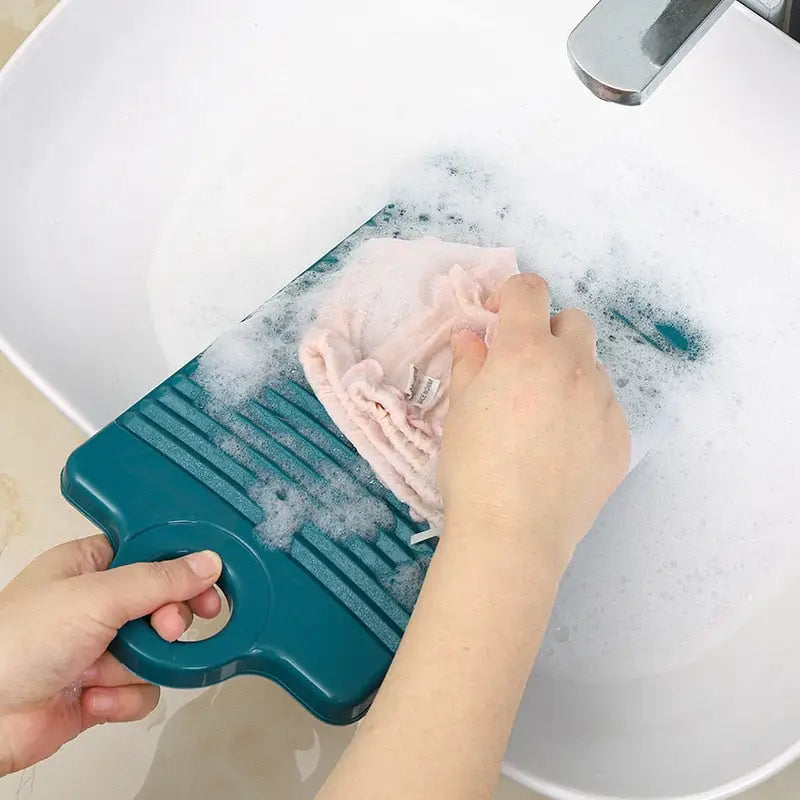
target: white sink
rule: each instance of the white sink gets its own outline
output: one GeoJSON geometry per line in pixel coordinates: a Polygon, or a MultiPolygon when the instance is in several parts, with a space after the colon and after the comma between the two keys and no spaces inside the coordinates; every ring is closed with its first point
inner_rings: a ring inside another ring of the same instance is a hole
{"type": "MultiPolygon", "coordinates": [[[[771,246],[763,262],[743,263],[738,243],[727,263],[697,264],[697,270],[713,270],[729,296],[764,305],[764,326],[777,328],[753,374],[763,388],[764,404],[747,407],[731,424],[730,441],[717,443],[735,453],[736,436],[756,444],[732,464],[726,496],[702,497],[703,463],[695,476],[674,470],[692,436],[653,455],[606,512],[598,534],[636,543],[652,526],[673,524],[666,498],[678,495],[712,521],[727,519],[726,504],[735,506],[741,527],[718,525],[722,550],[764,524],[764,542],[783,541],[794,523],[786,510],[800,437],[786,393],[798,354],[795,321],[785,316],[800,293],[800,270],[771,269],[776,257],[800,265],[800,117],[796,102],[800,73],[800,47],[741,6],[733,6],[640,110],[606,105],[592,97],[571,73],[565,51],[566,36],[591,5],[583,0],[540,5],[516,0],[410,0],[395,6],[365,2],[217,0],[64,0],[0,75],[0,343],[11,359],[88,432],[104,424],[356,228],[386,200],[386,183],[400,161],[445,146],[473,146],[502,153],[504,143],[520,143],[565,172],[564,194],[608,193],[608,185],[582,185],[576,165],[609,165],[605,174],[668,188],[670,205],[689,209],[698,197],[713,219],[738,220],[771,246]],[[746,491],[749,475],[760,481],[768,455],[777,475],[770,494],[746,491]]],[[[539,668],[529,687],[506,758],[507,774],[556,798],[722,798],[768,776],[800,752],[800,587],[788,566],[768,563],[775,572],[774,586],[754,586],[753,612],[676,668],[574,681],[539,668]]],[[[644,207],[625,235],[652,238],[654,250],[682,253],[679,227],[673,242],[656,241],[657,222],[644,207]]],[[[690,560],[693,528],[684,547],[690,560]]],[[[725,254],[724,240],[709,251],[725,254]]],[[[736,339],[735,318],[726,334],[736,339]]]]}

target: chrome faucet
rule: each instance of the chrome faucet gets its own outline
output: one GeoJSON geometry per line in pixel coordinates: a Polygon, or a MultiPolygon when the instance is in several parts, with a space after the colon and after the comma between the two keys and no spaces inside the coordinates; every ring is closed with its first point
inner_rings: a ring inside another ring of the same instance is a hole
{"type": "MultiPolygon", "coordinates": [[[[600,0],[568,37],[568,51],[572,65],[581,81],[596,95],[602,99],[625,105],[640,105],[715,22],[732,4],[734,0],[600,0]]],[[[779,16],[786,0],[744,0],[755,11],[775,22],[779,16]]]]}

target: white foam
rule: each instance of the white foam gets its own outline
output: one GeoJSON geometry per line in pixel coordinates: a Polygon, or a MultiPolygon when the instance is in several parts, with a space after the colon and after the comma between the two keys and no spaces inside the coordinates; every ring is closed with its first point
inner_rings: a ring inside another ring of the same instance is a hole
{"type": "Polygon", "coordinates": [[[294,535],[310,517],[308,500],[298,489],[272,476],[266,476],[250,491],[250,496],[264,511],[265,519],[256,526],[256,532],[265,544],[275,549],[288,549],[294,535]]]}
{"type": "Polygon", "coordinates": [[[262,305],[246,320],[222,334],[204,352],[194,378],[208,391],[214,401],[238,407],[255,396],[269,383],[290,377],[299,377],[301,373],[296,357],[297,345],[301,333],[310,323],[328,282],[321,277],[312,283],[308,277],[301,276],[292,284],[262,305]]]}
{"type": "MultiPolygon", "coordinates": [[[[640,328],[658,337],[645,313],[649,307],[657,310],[656,322],[673,323],[696,337],[694,355],[699,355],[706,343],[691,318],[684,285],[674,285],[653,269],[658,263],[646,244],[643,248],[630,243],[614,227],[600,236],[595,222],[583,233],[578,223],[581,215],[597,214],[594,204],[582,212],[577,201],[562,209],[556,201],[556,213],[514,173],[455,152],[404,170],[404,180],[392,189],[393,205],[390,214],[380,217],[377,228],[361,231],[353,240],[353,247],[366,236],[389,235],[411,238],[432,234],[447,240],[487,246],[511,246],[516,249],[521,270],[543,273],[552,286],[554,310],[569,306],[580,306],[590,313],[598,329],[600,356],[613,378],[634,434],[633,466],[669,431],[672,424],[671,398],[693,373],[692,362],[648,345],[610,312],[619,312],[639,324],[640,328]]],[[[357,277],[348,280],[356,296],[360,284],[372,297],[359,297],[359,303],[376,310],[364,325],[379,336],[392,328],[413,300],[405,286],[415,287],[416,276],[403,271],[374,291],[375,275],[365,275],[359,249],[347,267],[357,277]]],[[[551,186],[555,180],[543,164],[539,178],[551,186]]]]}
{"type": "Polygon", "coordinates": [[[412,610],[422,585],[430,559],[424,558],[417,561],[406,562],[398,566],[394,572],[385,582],[385,586],[399,604],[408,611],[412,610]]]}
{"type": "MultiPolygon", "coordinates": [[[[232,432],[215,436],[215,444],[254,475],[254,481],[248,495],[262,510],[265,518],[255,529],[264,543],[273,548],[289,549],[294,534],[307,522],[336,541],[354,535],[374,540],[380,530],[393,530],[394,524],[392,512],[384,501],[373,493],[379,486],[371,472],[367,474],[361,464],[347,470],[323,459],[309,467],[303,459],[304,454],[297,452],[298,440],[294,435],[271,432],[270,437],[281,446],[268,453],[263,450],[263,438],[245,422],[225,415],[227,429],[232,432]]],[[[212,405],[211,413],[225,413],[212,405]]]]}

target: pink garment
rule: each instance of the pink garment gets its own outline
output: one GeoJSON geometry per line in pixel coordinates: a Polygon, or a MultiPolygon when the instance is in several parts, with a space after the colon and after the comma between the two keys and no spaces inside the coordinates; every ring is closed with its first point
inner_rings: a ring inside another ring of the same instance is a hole
{"type": "Polygon", "coordinates": [[[300,344],[300,360],[310,385],[334,422],[368,463],[385,486],[410,507],[414,516],[431,524],[431,534],[415,537],[415,542],[438,534],[442,521],[442,505],[436,482],[436,463],[447,409],[452,358],[450,339],[452,330],[467,326],[490,342],[497,316],[483,307],[490,294],[518,270],[513,248],[480,248],[427,237],[417,240],[375,239],[365,242],[352,255],[318,309],[317,319],[300,344]]]}

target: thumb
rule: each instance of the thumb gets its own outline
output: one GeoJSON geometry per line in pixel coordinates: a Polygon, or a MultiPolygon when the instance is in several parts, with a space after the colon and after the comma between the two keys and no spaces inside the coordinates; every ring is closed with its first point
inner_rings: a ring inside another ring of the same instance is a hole
{"type": "Polygon", "coordinates": [[[484,364],[487,352],[486,346],[482,339],[475,333],[469,330],[458,330],[452,334],[451,343],[453,354],[453,362],[450,386],[451,401],[456,401],[477,375],[484,364]]]}
{"type": "Polygon", "coordinates": [[[138,563],[114,568],[107,571],[79,576],[71,580],[89,583],[92,588],[84,594],[94,606],[91,610],[95,619],[101,619],[107,626],[118,629],[128,622],[148,615],[167,604],[189,600],[211,587],[220,576],[222,565],[220,557],[212,551],[202,551],[172,560],[148,563],[138,563]]]}

